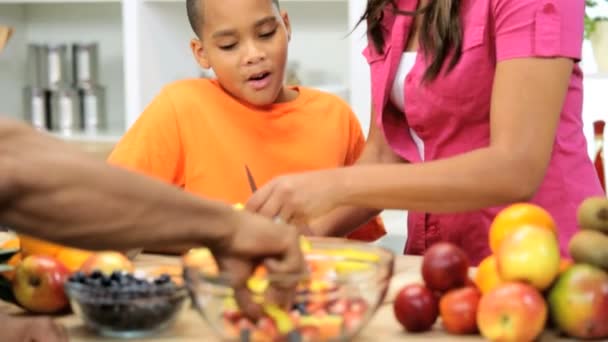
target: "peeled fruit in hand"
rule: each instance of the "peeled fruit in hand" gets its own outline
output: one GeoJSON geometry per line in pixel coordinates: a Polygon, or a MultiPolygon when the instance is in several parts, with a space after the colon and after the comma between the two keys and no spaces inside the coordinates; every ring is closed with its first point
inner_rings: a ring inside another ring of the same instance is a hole
{"type": "Polygon", "coordinates": [[[532,225],[527,225],[520,228],[507,237],[501,244],[500,248],[496,256],[497,260],[497,265],[500,277],[504,281],[523,281],[529,283],[539,290],[543,290],[549,287],[558,275],[561,261],[558,242],[554,233],[546,229],[532,225]]]}
{"type": "Polygon", "coordinates": [[[533,341],[541,334],[544,329],[547,318],[547,305],[539,291],[527,284],[517,282],[503,283],[482,297],[479,303],[477,314],[477,325],[483,337],[491,341],[533,341]]]}
{"type": "Polygon", "coordinates": [[[468,274],[469,262],[468,258],[462,249],[452,243],[444,242],[440,242],[431,246],[425,253],[423,257],[422,268],[422,276],[427,287],[432,290],[442,292],[455,288],[463,287],[468,280],[468,274]]]}
{"type": "Polygon", "coordinates": [[[497,286],[502,283],[497,267],[496,258],[494,255],[490,255],[481,261],[477,268],[474,279],[475,284],[483,294],[488,292],[497,286]]]}
{"type": "Polygon", "coordinates": [[[577,220],[581,229],[586,229],[600,231],[608,235],[608,198],[598,196],[596,197],[591,197],[584,200],[579,206],[577,212],[577,220]]]}
{"type": "Polygon", "coordinates": [[[481,297],[481,293],[477,288],[469,286],[448,291],[441,299],[439,305],[440,315],[444,329],[448,332],[454,334],[472,334],[478,332],[476,317],[479,302],[481,297]]]}
{"type": "Polygon", "coordinates": [[[580,230],[573,236],[569,242],[569,252],[576,263],[586,263],[600,268],[604,270],[608,271],[608,236],[598,231],[590,230],[580,230]]]}
{"type": "Polygon", "coordinates": [[[410,284],[402,288],[397,295],[393,304],[393,309],[395,317],[405,329],[411,332],[421,332],[429,330],[434,324],[438,316],[438,303],[432,292],[422,284],[410,284]]]}
{"type": "Polygon", "coordinates": [[[17,266],[13,283],[13,293],[18,303],[28,310],[37,313],[55,313],[64,310],[68,305],[68,300],[64,292],[63,286],[70,273],[66,267],[53,257],[41,255],[41,256],[34,255],[27,257],[17,266]]]}
{"type": "Polygon", "coordinates": [[[608,338],[608,274],[595,267],[585,264],[575,264],[562,274],[549,292],[548,299],[551,317],[555,326],[568,335],[578,338],[608,338]]]}
{"type": "Polygon", "coordinates": [[[557,232],[556,224],[553,218],[546,210],[539,206],[528,203],[517,203],[506,207],[497,214],[492,223],[489,230],[489,241],[491,250],[494,254],[499,250],[499,246],[504,239],[520,227],[529,224],[544,228],[555,233],[557,232]]]}
{"type": "Polygon", "coordinates": [[[99,252],[92,255],[85,261],[80,270],[86,274],[92,273],[93,271],[98,270],[107,275],[111,275],[115,271],[121,271],[132,272],[134,268],[131,262],[124,254],[113,251],[105,251],[103,252],[99,252]]]}

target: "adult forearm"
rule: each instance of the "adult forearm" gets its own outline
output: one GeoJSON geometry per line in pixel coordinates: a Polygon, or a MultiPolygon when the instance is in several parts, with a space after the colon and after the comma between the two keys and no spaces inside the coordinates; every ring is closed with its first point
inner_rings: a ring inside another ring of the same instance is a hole
{"type": "Polygon", "coordinates": [[[76,149],[50,137],[22,127],[18,127],[11,130],[0,131],[0,153],[4,172],[8,176],[0,178],[5,180],[1,185],[5,191],[0,208],[0,222],[22,232],[58,242],[91,249],[103,248],[124,249],[172,244],[193,243],[211,245],[215,244],[229,234],[229,223],[234,211],[230,207],[215,202],[205,201],[158,181],[117,168],[91,158],[76,149]]]}
{"type": "MultiPolygon", "coordinates": [[[[347,235],[368,222],[375,216],[381,213],[381,209],[373,209],[364,207],[350,206],[344,206],[334,210],[328,214],[321,217],[314,221],[311,225],[311,229],[316,235],[325,236],[334,236],[341,237],[347,235]]],[[[366,145],[365,149],[355,165],[383,164],[384,163],[405,163],[402,159],[392,152],[382,137],[377,133],[372,136],[366,145]]]]}
{"type": "Polygon", "coordinates": [[[478,209],[523,200],[527,200],[533,196],[541,181],[530,175],[539,174],[531,170],[528,162],[490,148],[485,148],[448,159],[418,164],[364,165],[345,169],[337,178],[341,179],[339,192],[343,194],[340,205],[353,205],[373,208],[398,209],[433,212],[459,212],[478,209]]]}

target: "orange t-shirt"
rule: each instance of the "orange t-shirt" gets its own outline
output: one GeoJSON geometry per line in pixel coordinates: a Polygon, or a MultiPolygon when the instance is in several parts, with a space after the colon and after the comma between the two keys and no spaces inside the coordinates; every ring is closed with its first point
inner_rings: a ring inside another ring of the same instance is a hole
{"type": "MultiPolygon", "coordinates": [[[[285,103],[275,104],[263,109],[255,108],[236,99],[225,92],[216,80],[194,79],[176,82],[165,87],[146,109],[117,145],[108,162],[155,177],[199,195],[231,204],[246,202],[251,195],[245,169],[247,164],[259,188],[277,176],[304,171],[340,167],[354,163],[364,147],[364,138],[358,120],[348,105],[336,96],[304,87],[295,88],[299,93],[296,99],[285,103]]],[[[381,220],[377,218],[352,233],[349,237],[367,241],[376,240],[386,233],[381,220]]]]}

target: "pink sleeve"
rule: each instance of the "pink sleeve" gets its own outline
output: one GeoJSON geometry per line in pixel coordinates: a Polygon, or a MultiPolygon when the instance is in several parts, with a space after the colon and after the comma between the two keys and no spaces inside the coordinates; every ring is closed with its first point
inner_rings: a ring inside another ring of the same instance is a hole
{"type": "Polygon", "coordinates": [[[493,0],[494,30],[496,42],[496,56],[498,61],[520,57],[568,57],[579,61],[581,56],[584,22],[584,0],[493,0]]]}

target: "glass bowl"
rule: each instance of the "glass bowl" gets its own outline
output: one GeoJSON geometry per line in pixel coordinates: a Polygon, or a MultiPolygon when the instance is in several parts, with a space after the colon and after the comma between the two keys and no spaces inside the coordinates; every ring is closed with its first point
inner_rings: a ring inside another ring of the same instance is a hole
{"type": "Polygon", "coordinates": [[[98,271],[86,275],[82,273],[76,273],[69,278],[64,287],[74,313],[82,319],[86,326],[92,329],[101,335],[114,338],[139,338],[155,334],[169,327],[183,310],[189,301],[188,292],[183,284],[181,276],[174,274],[156,274],[149,269],[137,269],[134,273],[115,272],[110,275],[105,275],[98,271]]]}
{"type": "Polygon", "coordinates": [[[394,254],[386,249],[368,243],[336,238],[308,238],[309,244],[307,248],[303,248],[308,268],[307,274],[299,276],[296,280],[298,284],[293,304],[286,308],[281,307],[269,301],[266,292],[272,282],[293,282],[294,279],[283,277],[270,277],[260,267],[249,280],[248,287],[254,295],[254,300],[264,308],[265,316],[255,322],[247,318],[240,312],[235,300],[233,291],[229,284],[230,274],[218,274],[214,267],[202,267],[195,264],[184,264],[184,278],[195,308],[216,334],[224,341],[313,341],[317,342],[350,340],[362,330],[374,315],[384,299],[393,273],[394,261],[394,254]]]}

